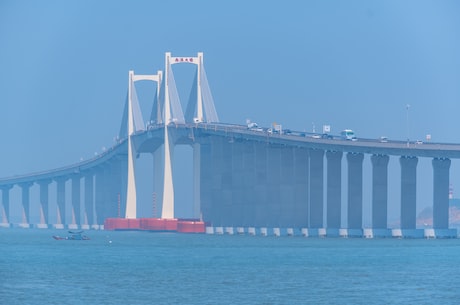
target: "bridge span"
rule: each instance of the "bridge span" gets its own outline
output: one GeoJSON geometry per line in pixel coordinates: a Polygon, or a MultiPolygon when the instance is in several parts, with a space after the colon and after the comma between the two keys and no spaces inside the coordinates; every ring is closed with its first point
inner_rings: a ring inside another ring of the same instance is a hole
{"type": "Polygon", "coordinates": [[[244,125],[219,123],[204,70],[202,52],[195,57],[172,57],[170,53],[165,54],[165,75],[160,71],[155,75],[137,75],[130,70],[126,108],[118,143],[102,154],[84,162],[48,171],[0,179],[2,193],[1,226],[76,228],[103,228],[105,218],[137,218],[137,206],[135,162],[138,155],[146,153],[154,155],[154,187],[161,209],[162,218],[174,220],[174,181],[172,173],[174,147],[187,144],[193,148],[193,216],[207,222],[207,233],[218,233],[281,234],[312,236],[419,237],[457,237],[456,229],[449,229],[449,176],[451,160],[460,158],[460,144],[424,143],[362,139],[347,141],[338,137],[318,138],[301,132],[271,133],[263,129],[251,129],[244,125]],[[417,184],[416,173],[419,158],[431,158],[433,170],[433,229],[420,229],[416,228],[417,184]],[[400,202],[400,229],[388,229],[388,181],[395,177],[388,177],[389,156],[399,156],[401,197],[400,202]],[[177,62],[197,65],[196,85],[184,116],[176,89],[171,66],[177,62]],[[146,125],[139,107],[134,84],[138,81],[152,81],[157,83],[157,90],[150,119],[146,125]],[[363,164],[365,154],[370,156],[372,171],[371,227],[363,228],[363,164]],[[21,223],[11,224],[9,192],[14,185],[21,187],[23,219],[21,223]],[[51,224],[49,206],[49,186],[52,182],[56,184],[56,220],[51,224]],[[34,183],[40,186],[40,206],[38,211],[30,209],[30,188],[34,183]],[[71,211],[66,211],[66,183],[71,180],[71,211]],[[342,193],[346,189],[347,222],[342,224],[342,193]],[[347,163],[346,184],[342,181],[342,162],[347,163]],[[40,215],[40,223],[30,224],[31,215],[40,215]],[[73,216],[71,222],[65,222],[67,212],[73,216]]]}

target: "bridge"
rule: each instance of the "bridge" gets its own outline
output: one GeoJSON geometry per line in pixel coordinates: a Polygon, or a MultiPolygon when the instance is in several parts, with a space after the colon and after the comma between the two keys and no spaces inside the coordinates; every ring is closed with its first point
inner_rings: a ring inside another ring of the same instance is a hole
{"type": "Polygon", "coordinates": [[[345,140],[337,136],[322,137],[315,134],[278,129],[250,128],[246,125],[219,122],[203,64],[203,53],[187,57],[177,57],[165,53],[165,70],[152,75],[139,75],[129,71],[127,99],[119,136],[115,145],[91,159],[57,169],[0,179],[2,198],[0,226],[101,229],[106,218],[137,219],[137,194],[135,164],[139,154],[152,154],[154,158],[154,188],[163,219],[175,219],[173,165],[174,148],[178,145],[191,145],[193,152],[193,217],[207,223],[206,233],[282,234],[312,236],[417,237],[457,237],[456,229],[449,229],[449,175],[451,160],[460,158],[460,144],[426,143],[421,144],[407,141],[380,141],[367,139],[345,140]],[[433,170],[433,228],[419,230],[416,226],[416,173],[418,158],[431,158],[433,170]],[[399,157],[401,173],[400,229],[389,229],[388,222],[388,165],[390,155],[399,157]],[[181,106],[172,67],[177,64],[195,65],[197,69],[193,88],[185,113],[181,106]],[[363,228],[363,164],[365,155],[370,155],[372,170],[372,226],[363,228]],[[157,86],[149,122],[144,122],[137,95],[135,84],[141,81],[154,82],[157,86]],[[10,190],[15,186],[19,186],[21,193],[22,222],[11,224],[10,201],[10,190]],[[50,184],[56,184],[56,222],[51,224],[49,192],[50,184]],[[35,183],[39,186],[40,197],[38,210],[30,208],[30,189],[35,183]],[[342,224],[342,190],[347,189],[347,222],[342,224]],[[346,184],[342,180],[342,162],[347,163],[346,184]],[[68,206],[73,217],[69,223],[65,221],[68,206]],[[39,215],[40,222],[31,224],[31,215],[39,215]],[[67,196],[71,202],[66,204],[67,196]]]}

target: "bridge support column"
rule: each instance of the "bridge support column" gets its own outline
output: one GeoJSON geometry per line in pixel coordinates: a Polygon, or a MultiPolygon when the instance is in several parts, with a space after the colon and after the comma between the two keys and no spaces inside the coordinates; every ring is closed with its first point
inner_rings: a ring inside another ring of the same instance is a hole
{"type": "Polygon", "coordinates": [[[309,158],[308,149],[302,148],[294,148],[294,204],[295,204],[292,215],[294,220],[293,226],[300,228],[308,228],[308,219],[309,215],[308,210],[308,202],[309,164],[309,158]]]}
{"type": "Polygon", "coordinates": [[[66,223],[66,206],[65,185],[68,178],[66,177],[60,177],[55,180],[57,184],[57,211],[56,228],[63,228],[66,223]]]}
{"type": "Polygon", "coordinates": [[[450,159],[444,158],[435,158],[432,160],[433,172],[433,229],[448,229],[449,225],[449,171],[451,162],[450,159]]]}
{"type": "Polygon", "coordinates": [[[216,227],[228,227],[240,224],[235,222],[242,222],[244,217],[243,205],[242,201],[244,189],[243,174],[243,159],[244,145],[236,143],[225,138],[215,137],[202,140],[200,151],[200,160],[201,208],[205,221],[212,218],[213,222],[212,225],[216,227]]]}
{"type": "Polygon", "coordinates": [[[128,144],[128,167],[127,174],[126,201],[126,205],[125,218],[129,218],[134,219],[137,217],[137,197],[136,188],[135,161],[135,157],[136,153],[131,140],[131,135],[129,135],[128,138],[129,139],[128,144]]]}
{"type": "Polygon", "coordinates": [[[104,225],[105,218],[107,217],[105,213],[105,209],[106,185],[106,172],[104,167],[99,167],[95,173],[95,202],[96,220],[98,225],[104,225]]]}
{"type": "Polygon", "coordinates": [[[324,157],[324,150],[315,149],[311,149],[309,153],[310,155],[310,214],[309,227],[315,229],[319,228],[323,228],[323,180],[324,175],[323,171],[324,157]]]}
{"type": "MultiPolygon", "coordinates": [[[[244,165],[245,146],[250,144],[246,142],[238,142],[238,141],[231,144],[224,143],[223,150],[216,154],[217,168],[221,170],[221,174],[215,172],[216,182],[221,184],[221,191],[223,195],[222,201],[223,203],[223,212],[222,217],[224,226],[229,227],[242,226],[248,213],[247,208],[244,203],[245,189],[245,180],[249,177],[245,177],[245,163],[244,165]]],[[[219,187],[217,184],[214,192],[218,192],[219,187]]]]}
{"type": "Polygon", "coordinates": [[[213,189],[212,191],[213,183],[212,185],[213,177],[213,163],[211,147],[209,138],[201,139],[200,146],[200,188],[201,210],[204,221],[214,221],[210,224],[213,226],[220,226],[221,224],[217,222],[215,217],[214,212],[213,204],[216,205],[220,203],[213,202],[212,197],[213,189]]]}
{"type": "Polygon", "coordinates": [[[223,225],[230,227],[247,227],[253,224],[255,216],[256,209],[253,205],[254,199],[254,193],[256,178],[255,152],[254,143],[250,142],[234,142],[230,143],[221,138],[216,146],[216,150],[213,153],[214,163],[217,170],[214,174],[216,184],[214,188],[214,198],[221,196],[223,214],[221,216],[223,225]]]}
{"type": "Polygon", "coordinates": [[[292,147],[287,146],[281,147],[280,156],[280,195],[281,199],[279,203],[280,217],[278,227],[285,228],[291,228],[298,225],[292,217],[293,213],[296,209],[295,194],[295,187],[294,183],[295,179],[295,171],[294,148],[292,147]]]}
{"type": "Polygon", "coordinates": [[[387,216],[388,194],[388,168],[389,156],[385,155],[371,155],[372,169],[372,229],[387,229],[387,216]]]}
{"type": "Polygon", "coordinates": [[[416,169],[418,161],[418,157],[400,156],[401,174],[401,229],[416,229],[416,169]]]}
{"type": "Polygon", "coordinates": [[[90,173],[85,173],[84,178],[84,185],[85,193],[84,191],[85,196],[84,200],[85,204],[84,217],[83,223],[89,226],[95,225],[94,220],[94,176],[92,172],[88,172],[90,173]]]}
{"type": "MultiPolygon", "coordinates": [[[[124,189],[122,182],[122,160],[117,158],[111,161],[109,167],[105,169],[109,172],[105,174],[106,193],[105,194],[105,213],[106,217],[123,217],[124,214],[126,218],[136,217],[136,216],[131,215],[127,212],[127,205],[128,201],[125,201],[121,198],[128,198],[122,194],[124,189]],[[129,215],[129,217],[125,215],[129,215]]],[[[137,208],[137,206],[135,210],[137,214],[137,208]]]]}
{"type": "Polygon", "coordinates": [[[281,199],[280,192],[281,186],[280,174],[281,176],[281,163],[280,154],[281,146],[274,144],[270,144],[267,148],[267,204],[266,208],[268,213],[267,218],[266,227],[278,227],[279,219],[280,219],[281,207],[280,203],[281,199]]]}
{"type": "Polygon", "coordinates": [[[333,229],[339,229],[341,226],[341,177],[342,156],[344,154],[340,151],[326,151],[327,167],[327,227],[333,229]]]}
{"type": "Polygon", "coordinates": [[[235,221],[234,226],[247,227],[252,226],[255,216],[254,197],[255,199],[254,191],[256,183],[256,165],[255,161],[256,157],[255,150],[255,142],[249,142],[247,143],[241,144],[242,148],[242,162],[241,175],[242,179],[241,192],[233,195],[237,195],[232,197],[241,205],[236,205],[237,210],[236,214],[239,221],[235,221]]]}
{"type": "Polygon", "coordinates": [[[201,218],[200,207],[201,206],[200,201],[200,144],[194,142],[193,147],[193,218],[197,219],[201,218]]]}
{"type": "Polygon", "coordinates": [[[267,211],[268,185],[268,144],[256,142],[254,147],[255,151],[255,170],[256,180],[254,190],[254,211],[255,215],[253,224],[252,225],[256,227],[265,227],[268,225],[267,220],[269,216],[267,211]]]}
{"type": "Polygon", "coordinates": [[[169,219],[174,219],[174,190],[172,172],[172,164],[174,148],[174,142],[166,124],[170,123],[169,120],[165,119],[165,125],[164,160],[164,181],[163,197],[162,218],[169,219]]]}
{"type": "Polygon", "coordinates": [[[14,186],[10,185],[6,185],[1,187],[2,195],[2,217],[0,225],[6,226],[9,227],[10,225],[10,218],[9,199],[9,193],[10,189],[14,186]]]}
{"type": "Polygon", "coordinates": [[[71,179],[72,183],[72,193],[71,191],[72,197],[72,221],[70,225],[69,223],[69,228],[77,229],[79,224],[81,224],[80,219],[80,214],[81,210],[80,205],[81,205],[80,186],[80,182],[81,176],[78,174],[74,175],[73,175],[71,179]]]}
{"type": "MultiPolygon", "coordinates": [[[[157,212],[157,208],[162,206],[163,192],[163,167],[164,169],[163,160],[163,152],[161,149],[157,149],[153,154],[153,167],[154,173],[153,182],[154,202],[155,206],[153,216],[155,218],[159,217],[160,213],[157,212]]],[[[200,170],[199,168],[200,164],[198,159],[198,164],[195,163],[196,154],[195,151],[196,146],[194,146],[194,191],[194,198],[196,193],[199,199],[200,193],[200,174],[200,170]],[[198,166],[198,169],[195,167],[198,166]]],[[[199,144],[195,144],[199,148],[199,144]]],[[[199,217],[199,213],[198,216],[193,217],[199,217]]],[[[195,204],[195,198],[194,201],[195,204]]]]}
{"type": "MultiPolygon", "coordinates": [[[[233,226],[237,216],[237,211],[235,206],[238,202],[234,194],[242,192],[242,186],[241,175],[241,171],[239,167],[234,167],[234,163],[242,167],[242,145],[237,143],[230,143],[221,138],[211,138],[212,182],[212,200],[211,204],[213,208],[213,212],[219,225],[228,227],[233,226]]],[[[240,193],[239,198],[242,197],[240,193]]]]}
{"type": "Polygon", "coordinates": [[[47,228],[49,223],[49,185],[51,182],[51,180],[39,180],[38,183],[40,187],[40,218],[40,222],[37,227],[40,227],[47,228]]]}
{"type": "Polygon", "coordinates": [[[22,208],[23,212],[22,219],[22,226],[30,227],[30,187],[34,184],[30,182],[24,182],[26,183],[21,183],[20,185],[22,192],[22,208]]]}
{"type": "Polygon", "coordinates": [[[362,229],[363,200],[362,181],[363,181],[362,174],[362,167],[364,155],[361,153],[347,153],[348,169],[348,229],[362,229]]]}

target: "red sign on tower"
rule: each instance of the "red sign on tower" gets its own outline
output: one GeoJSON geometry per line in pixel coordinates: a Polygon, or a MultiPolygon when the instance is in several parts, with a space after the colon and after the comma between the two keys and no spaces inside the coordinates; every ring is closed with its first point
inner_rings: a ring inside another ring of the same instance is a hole
{"type": "Polygon", "coordinates": [[[190,57],[192,58],[186,58],[182,57],[180,58],[176,57],[175,60],[176,63],[183,62],[188,62],[193,63],[194,59],[195,58],[190,57]]]}

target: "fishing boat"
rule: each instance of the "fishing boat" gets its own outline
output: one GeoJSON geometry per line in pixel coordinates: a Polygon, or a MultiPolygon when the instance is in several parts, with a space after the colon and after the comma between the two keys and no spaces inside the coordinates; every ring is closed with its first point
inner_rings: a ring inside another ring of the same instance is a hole
{"type": "Polygon", "coordinates": [[[91,239],[87,236],[82,234],[85,231],[69,231],[68,230],[69,234],[68,236],[63,236],[55,235],[51,236],[56,240],[87,240],[91,239]]]}

